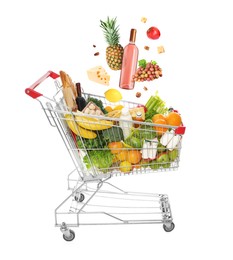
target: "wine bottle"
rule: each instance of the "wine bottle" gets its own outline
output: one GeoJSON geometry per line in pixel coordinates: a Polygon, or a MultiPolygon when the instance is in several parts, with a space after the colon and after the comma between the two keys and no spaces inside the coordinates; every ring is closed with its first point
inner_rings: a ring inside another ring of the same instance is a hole
{"type": "Polygon", "coordinates": [[[125,46],[123,56],[122,67],[121,69],[120,82],[119,84],[120,88],[124,89],[128,89],[130,90],[134,88],[133,74],[134,75],[135,74],[137,66],[138,56],[138,51],[139,53],[137,46],[135,45],[136,35],[136,29],[131,29],[130,35],[129,44],[125,46]]]}
{"type": "Polygon", "coordinates": [[[77,93],[76,103],[78,107],[78,110],[81,111],[85,108],[86,104],[86,100],[82,97],[81,90],[81,85],[80,83],[76,83],[77,93]]]}

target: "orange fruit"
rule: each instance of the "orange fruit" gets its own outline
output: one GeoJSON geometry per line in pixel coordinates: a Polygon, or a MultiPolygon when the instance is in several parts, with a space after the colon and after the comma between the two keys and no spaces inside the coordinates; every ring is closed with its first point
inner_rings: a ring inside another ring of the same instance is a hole
{"type": "Polygon", "coordinates": [[[114,163],[119,162],[119,160],[116,153],[115,155],[114,153],[114,156],[112,162],[114,163]]]}
{"type": "Polygon", "coordinates": [[[122,142],[112,142],[108,144],[108,148],[110,149],[112,154],[116,154],[121,152],[121,148],[123,148],[123,146],[122,142]]]}
{"type": "Polygon", "coordinates": [[[124,150],[122,151],[116,155],[117,159],[121,161],[127,161],[128,157],[128,151],[126,150],[124,150]]]}
{"type": "Polygon", "coordinates": [[[104,108],[108,113],[113,111],[113,110],[111,106],[107,106],[104,108]]]}
{"type": "Polygon", "coordinates": [[[132,169],[140,169],[141,167],[141,165],[137,164],[135,165],[134,166],[133,164],[132,169]]]}
{"type": "Polygon", "coordinates": [[[162,114],[155,114],[152,118],[152,122],[154,122],[158,119],[164,119],[166,122],[166,117],[162,114]]]}
{"type": "Polygon", "coordinates": [[[175,112],[171,112],[167,115],[166,120],[168,125],[175,126],[180,126],[182,122],[181,116],[177,113],[175,112]]]}
{"type": "MultiPolygon", "coordinates": [[[[154,126],[155,131],[156,129],[157,135],[161,135],[167,131],[169,129],[166,127],[158,126],[154,126]]],[[[153,122],[155,124],[165,125],[167,124],[166,120],[161,118],[162,119],[158,119],[153,122]]]]}
{"type": "Polygon", "coordinates": [[[132,150],[128,152],[128,161],[133,164],[135,164],[139,163],[142,157],[141,153],[139,151],[135,150],[132,150]]]}

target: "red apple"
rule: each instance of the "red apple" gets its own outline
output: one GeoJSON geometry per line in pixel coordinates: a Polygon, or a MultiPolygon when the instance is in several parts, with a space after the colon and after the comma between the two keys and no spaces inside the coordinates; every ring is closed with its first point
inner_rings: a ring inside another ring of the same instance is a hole
{"type": "Polygon", "coordinates": [[[159,39],[160,35],[160,32],[158,28],[156,27],[150,27],[147,31],[147,37],[150,39],[154,40],[159,39]]]}
{"type": "Polygon", "coordinates": [[[145,105],[140,104],[136,106],[139,107],[143,107],[144,109],[145,114],[147,111],[147,109],[145,105]]]}

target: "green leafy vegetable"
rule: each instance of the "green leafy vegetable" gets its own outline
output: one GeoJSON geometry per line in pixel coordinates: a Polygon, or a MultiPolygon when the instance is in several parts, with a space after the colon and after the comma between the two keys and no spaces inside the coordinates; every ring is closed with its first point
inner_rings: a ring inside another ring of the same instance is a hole
{"type": "Polygon", "coordinates": [[[88,153],[89,154],[84,156],[83,161],[88,169],[89,169],[93,166],[99,169],[104,172],[107,172],[109,168],[113,163],[113,157],[114,157],[110,150],[106,149],[104,150],[93,150],[88,152],[88,153]]]}
{"type": "Polygon", "coordinates": [[[138,137],[130,136],[130,138],[128,137],[125,141],[125,143],[133,147],[133,148],[137,148],[138,149],[142,148],[143,144],[143,140],[139,139],[138,137]]]}
{"type": "Polygon", "coordinates": [[[149,140],[154,139],[157,135],[157,134],[154,128],[152,127],[154,126],[146,125],[142,125],[140,128],[140,139],[145,139],[149,140]]]}
{"type": "Polygon", "coordinates": [[[118,142],[122,140],[124,140],[123,130],[119,127],[113,127],[102,131],[103,139],[107,144],[113,142],[118,142]]]}
{"type": "Polygon", "coordinates": [[[146,115],[145,113],[146,120],[149,119],[150,119],[156,114],[166,114],[168,112],[168,108],[167,108],[165,103],[158,95],[158,91],[157,93],[156,91],[155,96],[151,96],[147,102],[145,106],[146,106],[147,110],[146,115]]]}
{"type": "Polygon", "coordinates": [[[145,139],[149,140],[153,139],[157,136],[156,132],[153,127],[154,126],[146,125],[142,125],[141,127],[134,130],[132,132],[130,136],[130,138],[134,138],[134,137],[141,141],[141,144],[143,144],[143,142],[145,139]]]}
{"type": "Polygon", "coordinates": [[[158,63],[155,61],[151,61],[152,64],[155,65],[158,63]]]}
{"type": "Polygon", "coordinates": [[[98,138],[90,139],[82,138],[78,136],[77,137],[77,144],[78,148],[83,149],[89,150],[97,148],[104,148],[104,142],[102,140],[101,136],[96,137],[98,138]]]}

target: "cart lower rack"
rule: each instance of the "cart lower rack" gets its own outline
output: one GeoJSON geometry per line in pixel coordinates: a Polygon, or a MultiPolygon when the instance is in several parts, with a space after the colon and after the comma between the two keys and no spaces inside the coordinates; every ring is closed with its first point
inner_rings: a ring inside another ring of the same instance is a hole
{"type": "Polygon", "coordinates": [[[56,226],[61,227],[61,230],[64,234],[64,240],[72,240],[74,237],[74,231],[69,229],[69,227],[77,227],[81,225],[97,225],[142,224],[163,224],[164,230],[168,232],[173,230],[174,226],[168,196],[163,194],[157,194],[133,192],[127,192],[120,189],[105,180],[97,182],[83,183],[73,191],[69,197],[59,205],[55,211],[56,226]]]}
{"type": "MultiPolygon", "coordinates": [[[[55,210],[55,226],[59,227],[63,234],[63,238],[67,241],[72,241],[76,234],[69,227],[77,227],[81,225],[104,225],[135,224],[163,224],[164,230],[168,232],[174,230],[174,225],[168,195],[124,191],[108,181],[114,176],[141,174],[152,172],[176,170],[179,166],[181,143],[185,127],[178,127],[154,124],[150,122],[137,122],[139,128],[132,127],[135,121],[122,120],[118,117],[112,117],[104,115],[92,115],[79,112],[72,112],[65,104],[62,91],[62,87],[59,81],[59,74],[49,71],[30,87],[25,92],[39,102],[51,126],[56,127],[76,168],[68,176],[68,188],[71,193],[55,210]],[[34,90],[40,84],[49,77],[54,78],[55,90],[52,98],[45,96],[34,90]],[[125,139],[124,130],[128,131],[129,137],[125,139]]],[[[95,98],[101,101],[105,107],[111,104],[103,97],[84,93],[84,99],[95,98]]],[[[140,104],[121,100],[117,105],[131,109],[137,108],[140,104]]]]}

